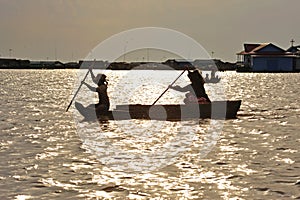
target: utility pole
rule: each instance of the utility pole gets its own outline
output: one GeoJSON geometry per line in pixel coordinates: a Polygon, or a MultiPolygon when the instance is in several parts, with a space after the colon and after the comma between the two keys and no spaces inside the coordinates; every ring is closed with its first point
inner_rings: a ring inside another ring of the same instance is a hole
{"type": "Polygon", "coordinates": [[[147,48],[147,62],[149,62],[149,48],[147,48]]]}
{"type": "Polygon", "coordinates": [[[55,52],[54,51],[55,57],[55,62],[57,59],[57,52],[56,45],[54,50],[55,52]]]}
{"type": "Polygon", "coordinates": [[[124,47],[123,60],[124,63],[125,61],[126,51],[128,42],[127,40],[124,47]]]}

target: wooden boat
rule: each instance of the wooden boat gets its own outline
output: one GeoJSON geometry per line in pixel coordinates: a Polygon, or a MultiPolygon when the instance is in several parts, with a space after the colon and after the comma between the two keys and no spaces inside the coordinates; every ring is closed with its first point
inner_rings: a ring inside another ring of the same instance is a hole
{"type": "Polygon", "coordinates": [[[117,105],[115,110],[110,111],[105,115],[101,115],[101,113],[96,113],[94,109],[85,108],[82,104],[76,102],[75,106],[80,113],[80,114],[84,116],[84,121],[88,121],[97,119],[102,120],[119,120],[140,119],[153,120],[176,121],[180,121],[185,120],[205,118],[220,119],[232,119],[236,118],[239,109],[241,104],[241,100],[236,100],[232,101],[228,100],[229,101],[215,101],[210,103],[196,104],[184,104],[150,105],[133,104],[125,105],[117,105]]]}

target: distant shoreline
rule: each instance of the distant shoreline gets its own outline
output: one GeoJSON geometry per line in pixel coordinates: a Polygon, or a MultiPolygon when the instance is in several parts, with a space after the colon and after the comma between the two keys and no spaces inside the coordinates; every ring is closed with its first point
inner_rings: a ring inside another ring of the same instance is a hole
{"type": "Polygon", "coordinates": [[[95,69],[123,70],[141,69],[148,70],[168,70],[172,69],[177,70],[182,70],[186,68],[193,69],[197,68],[197,69],[209,71],[225,71],[229,70],[236,71],[236,63],[223,62],[223,61],[217,59],[197,60],[190,61],[182,60],[170,59],[163,62],[112,62],[110,63],[106,61],[84,61],[63,63],[59,61],[35,61],[16,59],[4,58],[0,58],[0,69],[52,69],[88,69],[91,65],[95,69]]]}
{"type": "Polygon", "coordinates": [[[13,70],[11,69],[27,70],[44,70],[79,69],[87,69],[91,67],[91,65],[94,69],[109,70],[183,70],[187,68],[192,70],[197,68],[202,71],[235,71],[239,73],[299,73],[300,70],[286,71],[254,71],[249,68],[244,67],[240,67],[238,63],[223,62],[223,61],[218,59],[196,60],[191,61],[183,60],[170,59],[163,62],[116,62],[98,61],[88,60],[75,62],[71,62],[63,63],[59,61],[34,61],[18,59],[10,58],[0,58],[0,69],[13,70]]]}

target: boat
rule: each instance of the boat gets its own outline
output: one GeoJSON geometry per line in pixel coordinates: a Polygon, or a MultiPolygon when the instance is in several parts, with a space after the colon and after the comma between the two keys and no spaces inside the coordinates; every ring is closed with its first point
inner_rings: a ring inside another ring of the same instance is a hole
{"type": "Polygon", "coordinates": [[[220,79],[217,75],[217,77],[207,78],[205,78],[205,83],[216,83],[220,82],[221,78],[220,79]]]}
{"type": "Polygon", "coordinates": [[[116,108],[103,115],[100,113],[96,113],[94,109],[84,107],[81,103],[75,102],[75,106],[79,112],[84,118],[83,122],[84,121],[89,121],[97,119],[100,120],[126,120],[135,119],[154,120],[175,121],[179,121],[195,119],[203,119],[207,118],[216,119],[235,119],[241,104],[241,100],[229,100],[225,101],[214,101],[210,103],[192,104],[167,104],[147,105],[135,104],[121,105],[117,105],[116,108]]]}

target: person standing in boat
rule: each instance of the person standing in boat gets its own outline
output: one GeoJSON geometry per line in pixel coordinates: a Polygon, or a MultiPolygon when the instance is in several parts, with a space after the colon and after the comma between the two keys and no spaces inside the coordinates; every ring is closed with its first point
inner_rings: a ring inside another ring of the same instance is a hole
{"type": "Polygon", "coordinates": [[[219,79],[219,77],[220,76],[216,75],[216,71],[214,68],[211,72],[211,79],[219,79]]]}
{"type": "MultiPolygon", "coordinates": [[[[97,84],[98,87],[94,87],[88,84],[83,81],[82,84],[87,86],[91,91],[96,92],[98,93],[98,97],[99,101],[97,104],[91,104],[86,108],[95,109],[97,117],[99,115],[106,115],[108,112],[110,105],[109,96],[108,98],[107,90],[107,86],[108,84],[106,80],[106,75],[102,74],[97,74],[99,75],[95,76],[91,68],[90,69],[91,77],[94,83],[97,84]]],[[[80,110],[80,104],[76,102],[75,106],[79,108],[76,109],[80,110]]]]}
{"type": "Polygon", "coordinates": [[[208,82],[210,79],[208,73],[206,73],[205,80],[205,82],[208,82]]]}
{"type": "Polygon", "coordinates": [[[190,71],[188,69],[188,76],[191,82],[192,83],[184,87],[176,86],[170,86],[168,87],[177,91],[184,92],[189,92],[186,94],[186,98],[184,99],[184,103],[188,104],[191,103],[209,103],[211,102],[205,90],[204,85],[205,82],[202,76],[199,72],[198,70],[190,71]]]}

